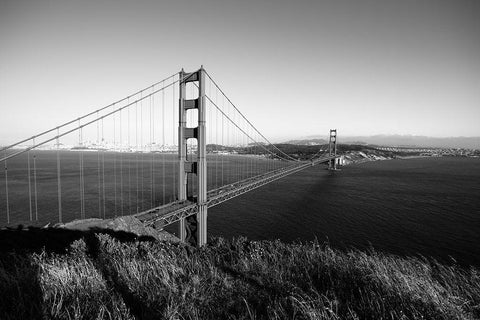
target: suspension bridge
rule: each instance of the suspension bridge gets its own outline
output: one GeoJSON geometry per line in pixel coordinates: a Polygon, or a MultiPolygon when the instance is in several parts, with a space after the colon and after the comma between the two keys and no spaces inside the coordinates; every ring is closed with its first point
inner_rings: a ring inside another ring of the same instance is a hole
{"type": "Polygon", "coordinates": [[[3,225],[60,222],[96,217],[103,219],[128,215],[134,216],[147,225],[159,228],[178,222],[180,240],[202,247],[207,241],[207,212],[209,208],[306,168],[320,164],[328,164],[329,169],[335,170],[337,165],[336,129],[330,131],[327,144],[318,146],[318,152],[308,157],[289,154],[268,140],[240,111],[205,69],[201,68],[193,72],[181,71],[111,104],[28,138],[0,148],[0,162],[4,168],[4,174],[0,179],[0,218],[3,225]]]}

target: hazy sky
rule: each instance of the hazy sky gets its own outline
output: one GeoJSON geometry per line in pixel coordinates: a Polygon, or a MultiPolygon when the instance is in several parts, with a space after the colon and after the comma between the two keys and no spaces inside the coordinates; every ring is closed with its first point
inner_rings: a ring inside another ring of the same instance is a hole
{"type": "Polygon", "coordinates": [[[203,64],[245,115],[268,137],[275,141],[310,135],[327,135],[330,128],[337,128],[340,135],[407,134],[438,136],[480,136],[480,0],[349,0],[306,0],[284,1],[246,0],[145,1],[105,0],[0,0],[0,138],[21,138],[49,128],[102,106],[174,73],[181,69],[192,70],[203,64]]]}

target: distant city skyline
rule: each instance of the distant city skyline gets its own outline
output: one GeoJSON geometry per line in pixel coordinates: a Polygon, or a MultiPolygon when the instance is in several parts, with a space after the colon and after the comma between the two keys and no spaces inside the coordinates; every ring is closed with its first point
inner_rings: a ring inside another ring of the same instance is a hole
{"type": "Polygon", "coordinates": [[[120,1],[0,0],[0,112],[0,144],[19,140],[99,108],[184,68],[189,71],[204,65],[244,114],[271,140],[276,142],[314,135],[328,135],[329,128],[337,128],[340,136],[367,136],[381,134],[407,134],[435,137],[480,136],[480,40],[480,2],[473,0],[455,0],[395,1],[391,0],[341,1],[252,1],[120,1]]]}

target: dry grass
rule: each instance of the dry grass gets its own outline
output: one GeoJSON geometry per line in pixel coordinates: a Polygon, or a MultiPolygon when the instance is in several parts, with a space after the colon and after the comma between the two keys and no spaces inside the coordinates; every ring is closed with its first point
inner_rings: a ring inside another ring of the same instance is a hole
{"type": "Polygon", "coordinates": [[[61,319],[325,319],[480,319],[480,275],[477,269],[466,270],[456,266],[447,266],[427,259],[403,258],[372,252],[351,251],[341,252],[317,243],[286,244],[279,241],[249,242],[242,238],[231,241],[216,238],[204,249],[195,249],[183,245],[164,242],[135,242],[123,243],[107,235],[98,234],[92,241],[75,241],[67,254],[43,253],[30,255],[28,259],[13,259],[14,268],[0,263],[0,291],[9,293],[8,307],[3,297],[0,309],[2,319],[48,318],[61,319]],[[28,291],[27,282],[36,283],[28,291]]]}
{"type": "Polygon", "coordinates": [[[76,240],[71,247],[71,252],[65,255],[53,254],[48,256],[44,253],[32,256],[39,269],[39,279],[43,302],[43,314],[50,319],[133,319],[120,296],[110,287],[91,259],[87,256],[86,245],[83,240],[76,240]]]}

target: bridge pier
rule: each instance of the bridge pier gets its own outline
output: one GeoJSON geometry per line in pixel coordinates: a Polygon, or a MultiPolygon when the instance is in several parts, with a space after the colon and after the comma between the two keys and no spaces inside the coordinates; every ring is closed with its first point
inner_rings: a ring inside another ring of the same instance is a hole
{"type": "MultiPolygon", "coordinates": [[[[178,201],[187,201],[187,190],[189,174],[197,174],[197,190],[196,201],[199,208],[195,218],[182,218],[179,222],[179,236],[180,240],[200,247],[206,244],[207,240],[207,174],[206,151],[206,125],[205,82],[205,72],[202,66],[198,71],[190,73],[185,73],[183,69],[180,71],[179,109],[179,180],[178,201]],[[196,161],[187,161],[187,140],[190,138],[197,139],[197,157],[196,161]],[[186,114],[189,109],[198,109],[198,127],[189,129],[186,125],[186,114]],[[186,100],[186,83],[198,81],[199,94],[197,99],[186,100]]],[[[195,198],[193,194],[190,197],[195,198]]]]}
{"type": "Polygon", "coordinates": [[[329,147],[329,155],[330,157],[334,157],[333,159],[329,160],[328,165],[329,165],[328,169],[331,170],[337,170],[337,161],[336,157],[337,153],[337,147],[336,143],[337,131],[336,129],[332,129],[330,130],[329,147]]]}

